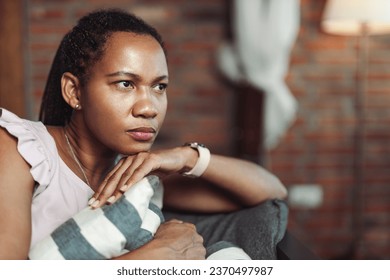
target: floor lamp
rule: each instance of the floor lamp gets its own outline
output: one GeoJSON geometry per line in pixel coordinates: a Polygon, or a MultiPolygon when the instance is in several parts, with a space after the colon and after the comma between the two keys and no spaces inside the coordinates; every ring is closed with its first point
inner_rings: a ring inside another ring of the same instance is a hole
{"type": "Polygon", "coordinates": [[[364,189],[364,164],[365,118],[364,100],[367,84],[367,73],[369,46],[368,45],[368,36],[390,33],[390,0],[328,0],[325,7],[321,24],[323,31],[330,34],[346,36],[354,36],[358,37],[358,45],[357,52],[358,60],[356,78],[355,107],[356,121],[355,141],[354,170],[355,185],[353,187],[351,196],[353,201],[352,226],[355,234],[351,250],[351,256],[356,257],[358,247],[361,241],[363,232],[362,217],[364,207],[362,194],[364,189]]]}

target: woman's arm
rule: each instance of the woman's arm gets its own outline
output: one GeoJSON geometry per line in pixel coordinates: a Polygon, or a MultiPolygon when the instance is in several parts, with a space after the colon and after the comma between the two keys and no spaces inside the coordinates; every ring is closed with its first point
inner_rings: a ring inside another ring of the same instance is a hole
{"type": "Polygon", "coordinates": [[[30,173],[30,167],[18,153],[17,148],[16,139],[7,133],[4,129],[0,128],[0,196],[1,200],[0,205],[0,259],[27,259],[30,245],[31,233],[31,207],[32,193],[34,185],[34,181],[30,173]]]}
{"type": "Polygon", "coordinates": [[[193,179],[180,176],[173,176],[166,179],[165,187],[164,206],[178,210],[183,210],[199,212],[220,212],[237,210],[244,207],[253,206],[268,199],[284,199],[287,194],[287,190],[278,178],[257,164],[247,161],[239,159],[212,154],[209,165],[204,174],[199,178],[193,179]]]}
{"type": "MultiPolygon", "coordinates": [[[[267,199],[278,198],[285,198],[287,193],[286,189],[276,177],[258,165],[247,161],[218,155],[211,155],[210,163],[201,177],[209,183],[202,186],[198,180],[192,182],[192,187],[180,180],[176,181],[172,180],[166,181],[167,191],[165,196],[167,205],[185,210],[195,210],[211,212],[229,211],[257,204],[267,199]]],[[[91,202],[93,207],[99,207],[108,201],[113,204],[121,195],[125,191],[148,174],[153,173],[163,177],[167,175],[178,174],[191,170],[195,165],[199,156],[197,151],[187,146],[172,149],[141,153],[123,158],[99,187],[91,202]]]]}

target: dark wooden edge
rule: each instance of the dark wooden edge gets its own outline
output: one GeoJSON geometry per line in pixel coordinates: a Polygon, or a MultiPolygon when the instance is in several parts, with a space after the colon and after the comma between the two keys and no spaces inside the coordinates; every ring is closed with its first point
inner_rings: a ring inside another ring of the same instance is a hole
{"type": "Polygon", "coordinates": [[[277,248],[277,258],[283,260],[320,260],[321,258],[315,254],[305,245],[288,231],[286,231],[285,235],[282,240],[278,243],[277,248]]]}
{"type": "Polygon", "coordinates": [[[24,40],[23,27],[23,0],[5,1],[0,0],[0,38],[1,42],[0,47],[0,106],[9,110],[21,117],[26,117],[25,98],[25,88],[23,52],[23,46],[24,40]]]}

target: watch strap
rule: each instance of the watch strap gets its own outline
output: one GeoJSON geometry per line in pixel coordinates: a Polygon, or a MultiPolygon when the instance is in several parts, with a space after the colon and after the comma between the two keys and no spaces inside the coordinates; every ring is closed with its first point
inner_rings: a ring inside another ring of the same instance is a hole
{"type": "Polygon", "coordinates": [[[211,156],[210,153],[209,149],[204,146],[203,144],[199,144],[199,143],[194,142],[192,143],[188,143],[184,144],[184,146],[188,146],[192,148],[197,150],[199,155],[198,159],[195,165],[190,171],[181,173],[185,176],[192,177],[199,177],[204,173],[208,166],[210,161],[211,156]]]}

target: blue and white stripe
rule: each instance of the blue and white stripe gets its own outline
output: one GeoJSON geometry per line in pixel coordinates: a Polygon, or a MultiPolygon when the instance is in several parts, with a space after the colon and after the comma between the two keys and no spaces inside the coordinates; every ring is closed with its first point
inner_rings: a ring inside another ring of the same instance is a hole
{"type": "Polygon", "coordinates": [[[141,246],[152,239],[157,229],[164,220],[161,210],[162,200],[162,186],[157,176],[148,176],[130,188],[118,201],[111,205],[106,205],[97,209],[86,208],[72,217],[58,228],[49,236],[31,248],[29,255],[29,259],[109,259],[135,249],[141,246]]]}

